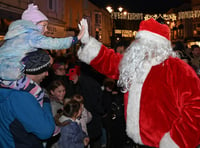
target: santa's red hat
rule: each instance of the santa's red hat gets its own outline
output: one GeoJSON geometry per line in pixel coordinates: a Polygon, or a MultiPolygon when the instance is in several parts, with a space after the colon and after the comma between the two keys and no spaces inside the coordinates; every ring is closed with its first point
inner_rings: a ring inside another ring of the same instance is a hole
{"type": "Polygon", "coordinates": [[[159,37],[165,39],[167,39],[169,42],[170,38],[170,31],[169,27],[165,24],[162,24],[158,22],[152,18],[151,18],[147,20],[141,21],[138,32],[138,33],[141,38],[141,35],[147,37],[151,37],[151,35],[155,36],[159,38],[159,37]]]}

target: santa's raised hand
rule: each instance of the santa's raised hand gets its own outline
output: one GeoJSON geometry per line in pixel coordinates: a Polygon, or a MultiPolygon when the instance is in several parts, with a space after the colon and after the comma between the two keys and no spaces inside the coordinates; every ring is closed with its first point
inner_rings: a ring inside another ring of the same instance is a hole
{"type": "Polygon", "coordinates": [[[79,29],[81,30],[83,26],[84,28],[84,32],[83,37],[82,35],[80,39],[82,44],[87,44],[88,43],[90,38],[88,30],[88,25],[87,20],[83,18],[80,22],[80,24],[78,24],[79,29]]]}

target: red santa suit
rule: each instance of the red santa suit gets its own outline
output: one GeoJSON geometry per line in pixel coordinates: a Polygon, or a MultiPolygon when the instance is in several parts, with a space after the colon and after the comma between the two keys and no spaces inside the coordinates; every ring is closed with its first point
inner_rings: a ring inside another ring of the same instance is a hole
{"type": "MultiPolygon", "coordinates": [[[[135,83],[130,87],[129,92],[125,94],[125,105],[126,123],[127,127],[126,131],[129,137],[133,139],[137,143],[154,147],[169,148],[194,148],[199,144],[200,136],[200,81],[193,69],[187,64],[178,58],[170,57],[161,63],[156,63],[149,67],[145,67],[146,70],[143,76],[144,83],[135,83]]],[[[119,73],[118,67],[123,56],[106,47],[96,40],[91,37],[89,42],[84,47],[78,51],[78,55],[81,60],[89,64],[101,73],[102,73],[111,78],[118,79],[119,73]]],[[[153,20],[154,27],[149,29],[149,24],[145,24],[147,21],[143,21],[140,26],[139,34],[140,31],[147,31],[147,34],[155,34],[162,37],[162,33],[155,32],[160,27],[161,31],[163,26],[153,20]]]]}

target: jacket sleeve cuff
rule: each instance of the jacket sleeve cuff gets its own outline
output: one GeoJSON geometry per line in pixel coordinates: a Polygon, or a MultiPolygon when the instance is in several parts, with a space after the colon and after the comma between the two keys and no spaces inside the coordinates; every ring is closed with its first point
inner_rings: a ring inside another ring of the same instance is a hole
{"type": "Polygon", "coordinates": [[[78,37],[76,36],[74,36],[72,41],[72,45],[76,44],[78,41],[78,37]]]}
{"type": "Polygon", "coordinates": [[[90,39],[88,43],[87,44],[86,43],[84,47],[80,47],[77,54],[78,54],[79,59],[84,62],[88,64],[90,64],[90,63],[98,54],[101,48],[102,43],[99,42],[99,41],[92,37],[90,37],[90,39]]]}
{"type": "Polygon", "coordinates": [[[159,148],[179,148],[179,146],[175,143],[171,137],[169,132],[165,133],[165,134],[162,138],[159,145],[159,148]]]}

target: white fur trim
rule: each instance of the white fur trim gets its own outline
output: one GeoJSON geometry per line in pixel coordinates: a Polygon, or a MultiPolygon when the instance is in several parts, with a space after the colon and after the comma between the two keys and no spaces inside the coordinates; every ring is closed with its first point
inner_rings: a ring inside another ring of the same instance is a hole
{"type": "Polygon", "coordinates": [[[59,119],[59,122],[63,123],[64,121],[68,120],[72,120],[73,122],[72,118],[64,116],[63,114],[59,119]]]}
{"type": "Polygon", "coordinates": [[[126,130],[127,134],[130,138],[134,140],[135,143],[143,144],[141,140],[140,134],[139,119],[140,102],[141,92],[142,88],[142,84],[134,84],[136,85],[132,85],[132,87],[130,89],[128,101],[127,112],[127,126],[126,130]]]}
{"type": "Polygon", "coordinates": [[[179,148],[179,146],[175,143],[171,137],[169,132],[165,133],[165,134],[162,138],[159,145],[159,148],[179,148]]]}
{"type": "Polygon", "coordinates": [[[136,36],[136,40],[138,38],[143,38],[149,40],[151,40],[159,42],[159,44],[164,44],[171,45],[171,42],[166,38],[158,34],[148,31],[141,31],[137,32],[136,36]]]}
{"type": "Polygon", "coordinates": [[[84,62],[88,64],[90,64],[90,63],[98,54],[101,48],[102,43],[101,43],[94,38],[92,37],[90,37],[90,39],[88,43],[82,48],[80,47],[77,54],[78,54],[79,59],[84,62]]]}
{"type": "Polygon", "coordinates": [[[142,76],[141,77],[141,81],[139,82],[134,82],[131,86],[129,93],[128,103],[127,110],[127,126],[126,131],[128,136],[133,139],[135,143],[143,144],[143,143],[140,136],[140,127],[139,123],[140,109],[140,103],[142,90],[143,84],[152,66],[148,67],[147,66],[143,68],[146,70],[142,76]]]}

